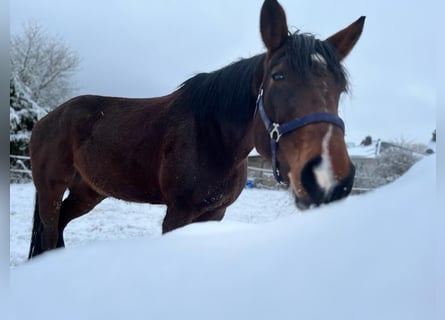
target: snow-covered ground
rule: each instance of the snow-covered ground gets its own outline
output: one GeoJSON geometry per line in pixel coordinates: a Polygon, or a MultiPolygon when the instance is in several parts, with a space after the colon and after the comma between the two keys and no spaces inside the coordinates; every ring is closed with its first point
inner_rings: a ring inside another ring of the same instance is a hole
{"type": "MultiPolygon", "coordinates": [[[[109,198],[100,203],[93,211],[71,222],[65,230],[65,242],[67,247],[80,246],[101,240],[124,239],[143,237],[150,238],[159,237],[161,233],[161,226],[165,213],[166,206],[129,203],[109,198]]],[[[286,191],[271,191],[259,189],[245,189],[241,195],[233,205],[228,208],[224,221],[232,221],[250,223],[261,223],[271,221],[279,217],[297,213],[290,194],[286,191]]],[[[28,255],[35,199],[35,189],[32,183],[25,184],[10,184],[10,265],[14,267],[26,261],[28,255]]]]}
{"type": "Polygon", "coordinates": [[[11,271],[11,307],[13,319],[241,319],[443,319],[443,302],[438,296],[443,284],[437,280],[444,274],[436,267],[443,264],[443,255],[439,256],[434,242],[435,200],[435,156],[430,156],[419,162],[404,176],[392,184],[369,193],[299,214],[294,208],[290,197],[286,192],[246,189],[229,211],[223,223],[211,222],[190,225],[160,237],[160,224],[164,213],[162,207],[127,204],[111,200],[103,202],[94,212],[71,225],[66,233],[67,248],[49,253],[28,263],[23,263],[27,254],[33,202],[33,189],[31,185],[11,185],[11,271]]]}

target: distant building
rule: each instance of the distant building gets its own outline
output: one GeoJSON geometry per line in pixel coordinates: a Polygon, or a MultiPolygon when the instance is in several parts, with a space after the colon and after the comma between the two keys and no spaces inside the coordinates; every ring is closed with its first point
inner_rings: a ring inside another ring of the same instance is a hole
{"type": "Polygon", "coordinates": [[[427,149],[425,151],[426,154],[432,154],[436,152],[436,131],[435,129],[432,133],[432,137],[427,146],[427,149]]]}

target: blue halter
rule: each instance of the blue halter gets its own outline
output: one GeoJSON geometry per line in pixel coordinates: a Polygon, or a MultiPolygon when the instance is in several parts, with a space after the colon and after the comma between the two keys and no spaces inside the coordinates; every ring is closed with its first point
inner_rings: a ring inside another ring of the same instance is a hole
{"type": "Polygon", "coordinates": [[[333,114],[324,112],[312,113],[302,117],[294,119],[283,124],[279,124],[271,121],[264,110],[263,95],[264,92],[261,86],[256,104],[263,122],[269,134],[271,141],[272,164],[273,174],[277,182],[282,184],[285,183],[280,173],[277,157],[278,142],[282,136],[297,129],[312,123],[325,122],[333,124],[341,128],[344,133],[345,131],[345,126],[343,120],[339,117],[333,114]]]}

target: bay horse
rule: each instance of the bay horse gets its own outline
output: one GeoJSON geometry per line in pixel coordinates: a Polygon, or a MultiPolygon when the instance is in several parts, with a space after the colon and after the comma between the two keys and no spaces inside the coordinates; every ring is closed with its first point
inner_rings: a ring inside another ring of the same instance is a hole
{"type": "Polygon", "coordinates": [[[198,74],[187,80],[174,92],[162,97],[138,99],[85,95],[71,99],[49,113],[34,125],[30,142],[30,152],[33,178],[36,189],[36,201],[29,259],[48,250],[64,246],[63,231],[70,221],[87,213],[108,196],[131,202],[165,204],[167,209],[162,225],[163,233],[194,222],[222,219],[228,206],[236,200],[245,186],[248,154],[255,147],[262,156],[272,161],[276,180],[290,185],[297,207],[303,209],[340,199],[348,195],[352,187],[355,170],[348,155],[344,139],[344,125],[338,114],[339,97],[347,88],[347,78],[341,62],[350,52],[360,37],[364,24],[364,17],[323,41],[309,34],[289,33],[284,10],[276,0],[265,0],[260,13],[260,32],[267,52],[238,61],[214,72],[198,74]],[[66,189],[70,193],[63,201],[66,189]]]}

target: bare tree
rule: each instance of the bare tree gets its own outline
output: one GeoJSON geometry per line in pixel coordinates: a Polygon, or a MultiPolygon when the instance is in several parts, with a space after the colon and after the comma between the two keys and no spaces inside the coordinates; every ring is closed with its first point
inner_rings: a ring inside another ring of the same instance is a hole
{"type": "Polygon", "coordinates": [[[72,77],[78,69],[80,61],[78,54],[69,48],[60,38],[49,35],[37,22],[29,22],[24,27],[23,33],[11,36],[11,58],[12,72],[19,81],[29,88],[32,100],[48,111],[57,106],[71,96],[75,90],[73,83],[72,77]]]}

